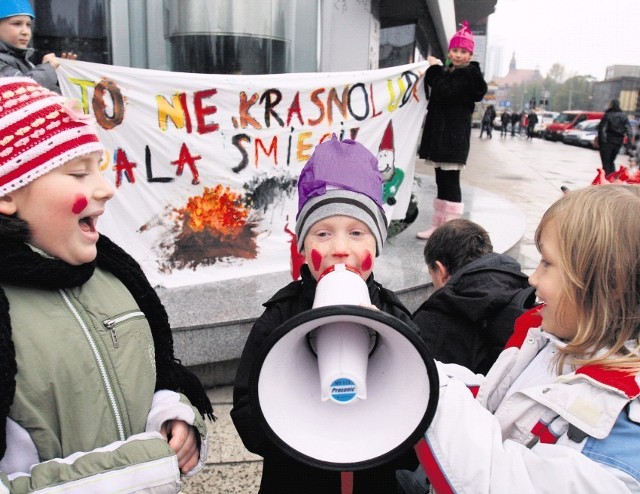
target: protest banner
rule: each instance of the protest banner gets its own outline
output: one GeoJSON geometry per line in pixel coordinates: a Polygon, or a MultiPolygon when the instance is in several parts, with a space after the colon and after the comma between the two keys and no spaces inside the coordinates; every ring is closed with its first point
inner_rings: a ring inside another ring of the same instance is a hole
{"type": "Polygon", "coordinates": [[[101,168],[118,191],[99,221],[99,230],[127,250],[139,262],[153,285],[169,288],[289,270],[297,201],[296,179],[315,146],[335,133],[340,139],[351,138],[361,142],[377,156],[384,179],[385,211],[389,220],[404,218],[411,197],[416,151],[426,109],[423,79],[426,62],[378,70],[334,73],[300,73],[254,76],[180,73],[62,60],[58,75],[63,95],[79,100],[84,112],[95,117],[100,137],[106,148],[101,168]]]}

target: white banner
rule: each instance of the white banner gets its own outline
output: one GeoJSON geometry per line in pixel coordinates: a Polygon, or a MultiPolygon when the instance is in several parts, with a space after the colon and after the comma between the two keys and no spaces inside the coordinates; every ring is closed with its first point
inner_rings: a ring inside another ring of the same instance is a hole
{"type": "Polygon", "coordinates": [[[384,196],[388,220],[404,218],[411,194],[417,145],[426,111],[423,77],[427,62],[379,70],[337,73],[301,73],[258,76],[177,73],[63,60],[57,72],[64,95],[81,100],[84,111],[96,117],[100,137],[106,148],[102,169],[118,190],[99,223],[99,230],[123,247],[139,262],[154,286],[174,287],[290,270],[290,250],[297,209],[296,179],[315,146],[335,133],[339,138],[353,138],[376,154],[385,179],[384,196]]]}

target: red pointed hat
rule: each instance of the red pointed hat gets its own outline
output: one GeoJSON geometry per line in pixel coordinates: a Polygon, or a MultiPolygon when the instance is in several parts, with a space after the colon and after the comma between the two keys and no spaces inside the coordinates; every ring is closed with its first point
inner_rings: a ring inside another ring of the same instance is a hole
{"type": "Polygon", "coordinates": [[[386,128],[381,142],[379,148],[380,151],[384,150],[388,150],[393,151],[394,149],[394,139],[392,121],[390,121],[386,128]]]}
{"type": "Polygon", "coordinates": [[[469,28],[468,21],[464,20],[462,28],[451,38],[449,45],[449,50],[456,48],[461,48],[466,49],[473,54],[475,45],[473,34],[469,28]]]}

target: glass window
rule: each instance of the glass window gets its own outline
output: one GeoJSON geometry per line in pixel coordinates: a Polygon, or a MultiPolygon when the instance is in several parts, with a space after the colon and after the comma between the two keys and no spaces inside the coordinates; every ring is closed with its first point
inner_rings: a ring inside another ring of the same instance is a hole
{"type": "Polygon", "coordinates": [[[380,36],[379,68],[383,68],[413,63],[416,44],[415,33],[415,24],[410,24],[380,29],[380,36]]]}
{"type": "Polygon", "coordinates": [[[37,51],[33,61],[38,63],[44,54],[53,52],[57,55],[67,51],[77,52],[79,60],[143,68],[199,73],[244,74],[266,74],[316,71],[318,66],[318,0],[154,0],[32,0],[36,15],[33,44],[37,51]]]}
{"type": "Polygon", "coordinates": [[[33,45],[36,51],[35,61],[39,62],[46,53],[54,53],[59,56],[63,52],[72,51],[78,54],[78,58],[84,61],[103,63],[112,63],[108,47],[107,24],[107,0],[36,0],[35,5],[35,15],[33,45]]]}
{"type": "Polygon", "coordinates": [[[296,10],[294,0],[264,0],[259,2],[243,0],[221,0],[214,2],[203,0],[163,0],[167,17],[167,31],[165,35],[169,43],[170,70],[187,72],[241,74],[263,74],[291,72],[292,46],[296,10]]]}

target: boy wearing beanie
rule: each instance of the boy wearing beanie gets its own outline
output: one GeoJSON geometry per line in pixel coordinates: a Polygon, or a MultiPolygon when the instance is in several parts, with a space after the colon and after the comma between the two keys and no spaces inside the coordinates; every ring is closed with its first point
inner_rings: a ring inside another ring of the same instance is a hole
{"type": "Polygon", "coordinates": [[[65,99],[28,78],[0,77],[0,364],[0,484],[11,493],[39,492],[53,488],[76,492],[180,492],[181,474],[190,475],[203,468],[207,443],[203,416],[213,412],[199,381],[174,358],[171,332],[164,308],[136,262],[97,230],[97,224],[115,190],[102,176],[99,167],[103,149],[88,116],[75,112],[65,99]]]}
{"type": "MultiPolygon", "coordinates": [[[[288,319],[312,308],[318,280],[326,270],[337,264],[345,264],[356,269],[367,284],[371,302],[378,309],[397,317],[414,329],[409,313],[395,295],[375,281],[372,273],[375,259],[380,253],[387,234],[386,218],[382,206],[383,184],[375,156],[359,143],[347,139],[341,142],[334,135],[332,139],[317,146],[313,154],[303,169],[298,180],[299,204],[296,227],[298,247],[306,262],[301,268],[301,279],[291,283],[279,291],[265,304],[266,310],[255,323],[247,340],[238,369],[234,389],[234,405],[231,414],[235,426],[246,448],[264,458],[260,494],[300,493],[311,494],[338,494],[342,493],[341,472],[325,470],[309,466],[292,458],[281,451],[266,437],[256,410],[251,407],[249,378],[252,365],[259,354],[266,338],[288,319]]],[[[386,494],[396,491],[395,469],[408,468],[401,465],[417,465],[415,453],[409,450],[404,456],[375,468],[353,472],[353,494],[386,494]]]]}
{"type": "Polygon", "coordinates": [[[419,157],[435,167],[435,177],[437,189],[437,196],[434,200],[434,210],[431,220],[431,227],[416,234],[419,239],[427,239],[437,227],[452,219],[461,217],[464,211],[460,183],[460,173],[465,167],[470,147],[471,120],[476,102],[480,102],[487,91],[487,85],[483,78],[479,64],[471,59],[475,46],[473,36],[466,21],[461,29],[450,40],[447,63],[443,64],[440,60],[432,56],[428,57],[430,65],[425,74],[425,91],[429,100],[426,119],[419,150],[419,157]]]}
{"type": "MultiPolygon", "coordinates": [[[[1,0],[0,5],[0,76],[4,77],[23,76],[28,76],[46,88],[60,93],[56,71],[60,62],[54,53],[45,54],[42,59],[42,63],[35,65],[30,59],[34,50],[29,45],[32,35],[32,24],[35,19],[35,14],[29,0],[1,0]]],[[[61,58],[74,60],[78,56],[70,51],[61,54],[61,58]]]]}

